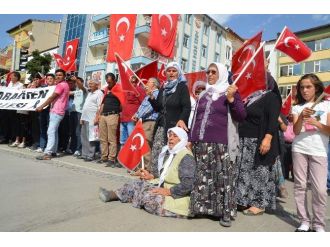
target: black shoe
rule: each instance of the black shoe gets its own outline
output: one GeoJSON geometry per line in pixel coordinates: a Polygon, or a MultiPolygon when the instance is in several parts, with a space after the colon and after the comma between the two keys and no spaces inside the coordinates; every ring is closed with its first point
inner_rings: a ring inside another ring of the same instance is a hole
{"type": "Polygon", "coordinates": [[[109,167],[114,168],[116,167],[115,161],[109,160],[105,166],[105,167],[109,167]]]}
{"type": "Polygon", "coordinates": [[[106,163],[109,161],[107,160],[100,159],[95,162],[99,164],[106,163]]]}
{"type": "Polygon", "coordinates": [[[78,156],[75,158],[80,159],[85,159],[87,157],[82,156],[78,156]]]}
{"type": "Polygon", "coordinates": [[[84,158],[85,163],[86,162],[90,162],[93,161],[93,158],[88,157],[84,158]]]}
{"type": "Polygon", "coordinates": [[[294,231],[297,232],[311,232],[314,231],[309,228],[308,230],[303,230],[298,228],[294,231]]]}
{"type": "Polygon", "coordinates": [[[232,225],[230,220],[227,220],[229,221],[222,219],[224,218],[220,218],[219,224],[224,227],[231,227],[231,225],[232,225]]]}
{"type": "Polygon", "coordinates": [[[101,201],[106,202],[115,201],[119,200],[119,199],[115,192],[111,190],[109,191],[101,187],[99,189],[99,197],[101,201]]]}
{"type": "Polygon", "coordinates": [[[123,168],[124,167],[120,164],[118,163],[120,162],[115,162],[115,167],[119,168],[123,168]]]}

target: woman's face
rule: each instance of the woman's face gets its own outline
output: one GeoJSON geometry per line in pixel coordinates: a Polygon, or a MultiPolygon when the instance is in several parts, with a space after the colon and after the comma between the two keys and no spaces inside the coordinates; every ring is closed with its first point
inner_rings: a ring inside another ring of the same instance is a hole
{"type": "Polygon", "coordinates": [[[207,73],[207,78],[208,82],[210,85],[214,85],[218,80],[219,79],[219,75],[218,70],[216,66],[211,65],[208,69],[206,73],[207,73]]]}
{"type": "Polygon", "coordinates": [[[180,142],[180,139],[174,132],[170,131],[168,135],[168,143],[169,149],[173,149],[174,146],[180,142]]]}
{"type": "Polygon", "coordinates": [[[179,74],[177,69],[173,67],[171,67],[167,69],[166,72],[166,76],[168,81],[172,81],[177,79],[178,78],[178,74],[179,74]]]}
{"type": "Polygon", "coordinates": [[[299,89],[302,96],[306,102],[314,101],[316,92],[316,89],[314,85],[311,80],[312,79],[307,78],[301,81],[299,89]]]}

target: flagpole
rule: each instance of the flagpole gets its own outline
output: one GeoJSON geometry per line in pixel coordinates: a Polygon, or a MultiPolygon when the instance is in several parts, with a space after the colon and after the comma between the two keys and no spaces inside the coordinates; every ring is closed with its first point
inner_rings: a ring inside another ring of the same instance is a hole
{"type": "MultiPolygon", "coordinates": [[[[135,72],[131,69],[131,70],[136,78],[137,78],[139,82],[142,86],[145,91],[146,89],[146,85],[145,87],[141,79],[137,76],[135,72]]],[[[121,58],[119,54],[115,52],[115,56],[119,57],[123,62],[126,66],[130,68],[131,67],[127,65],[125,61],[121,58]]]]}
{"type": "Polygon", "coordinates": [[[283,35],[284,31],[287,27],[288,26],[285,26],[282,31],[280,35],[277,39],[275,44],[273,48],[270,52],[270,53],[267,58],[267,60],[269,60],[271,56],[274,52],[276,48],[275,48],[277,45],[279,41],[283,35]]]}
{"type": "Polygon", "coordinates": [[[145,169],[144,156],[142,156],[141,159],[142,169],[144,170],[145,169]]]}
{"type": "Polygon", "coordinates": [[[260,50],[261,49],[262,49],[265,43],[265,41],[264,41],[257,50],[246,64],[242,70],[239,74],[237,78],[235,80],[232,85],[235,85],[237,82],[242,76],[247,69],[247,68],[252,62],[260,50]]]}
{"type": "Polygon", "coordinates": [[[313,104],[311,107],[312,110],[323,98],[323,96],[324,98],[326,94],[323,92],[317,99],[313,104]]]}

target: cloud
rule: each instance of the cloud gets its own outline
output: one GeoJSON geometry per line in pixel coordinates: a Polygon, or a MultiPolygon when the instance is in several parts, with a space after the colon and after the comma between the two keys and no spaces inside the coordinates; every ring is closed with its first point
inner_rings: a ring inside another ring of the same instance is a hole
{"type": "Polygon", "coordinates": [[[224,25],[229,22],[229,20],[233,18],[235,16],[232,14],[211,14],[210,16],[216,20],[220,25],[224,25]]]}
{"type": "Polygon", "coordinates": [[[312,14],[312,19],[315,21],[320,22],[321,20],[321,22],[330,20],[330,15],[314,14],[313,16],[312,14]]]}

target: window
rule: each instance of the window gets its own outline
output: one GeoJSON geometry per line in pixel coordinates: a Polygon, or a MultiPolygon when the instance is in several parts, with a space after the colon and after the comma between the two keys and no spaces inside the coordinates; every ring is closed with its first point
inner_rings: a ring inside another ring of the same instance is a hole
{"type": "Polygon", "coordinates": [[[321,62],[319,59],[318,61],[314,61],[314,72],[317,72],[315,73],[320,72],[322,72],[320,70],[320,66],[321,62]]]}
{"type": "Polygon", "coordinates": [[[217,33],[216,40],[217,43],[220,43],[221,39],[221,33],[217,33]]]}
{"type": "Polygon", "coordinates": [[[209,31],[209,26],[208,25],[204,25],[203,33],[206,35],[208,35],[209,31]]]}
{"type": "Polygon", "coordinates": [[[226,46],[226,59],[229,60],[231,59],[231,47],[230,46],[226,46]]]}
{"type": "Polygon", "coordinates": [[[280,67],[280,76],[286,76],[301,75],[302,73],[301,64],[292,64],[288,65],[285,65],[280,67]]]}
{"type": "Polygon", "coordinates": [[[202,56],[205,57],[206,57],[206,52],[207,54],[206,47],[204,44],[202,47],[202,56]]]}
{"type": "Polygon", "coordinates": [[[186,72],[188,68],[187,67],[187,60],[186,59],[182,59],[181,62],[181,66],[183,71],[186,72]]]}
{"type": "Polygon", "coordinates": [[[201,66],[200,67],[200,71],[205,71],[205,67],[201,66]]]}
{"type": "Polygon", "coordinates": [[[323,59],[325,60],[321,60],[321,62],[320,71],[323,72],[330,71],[330,59],[323,59]]]}
{"type": "Polygon", "coordinates": [[[313,51],[318,51],[328,49],[330,49],[330,38],[326,38],[324,39],[317,40],[313,41],[310,41],[306,42],[306,45],[313,51]]]}
{"type": "Polygon", "coordinates": [[[215,55],[215,60],[216,62],[220,62],[220,54],[216,52],[215,55]]]}
{"type": "Polygon", "coordinates": [[[306,62],[305,65],[305,71],[306,75],[308,73],[314,73],[314,61],[310,61],[312,62],[306,62]]]}
{"type": "Polygon", "coordinates": [[[306,42],[306,45],[313,51],[315,51],[315,41],[310,41],[306,42]]]}
{"type": "Polygon", "coordinates": [[[185,34],[183,38],[183,46],[187,48],[188,48],[189,44],[189,36],[185,34]]]}
{"type": "Polygon", "coordinates": [[[190,25],[192,24],[192,14],[186,14],[186,23],[190,25]]]}

